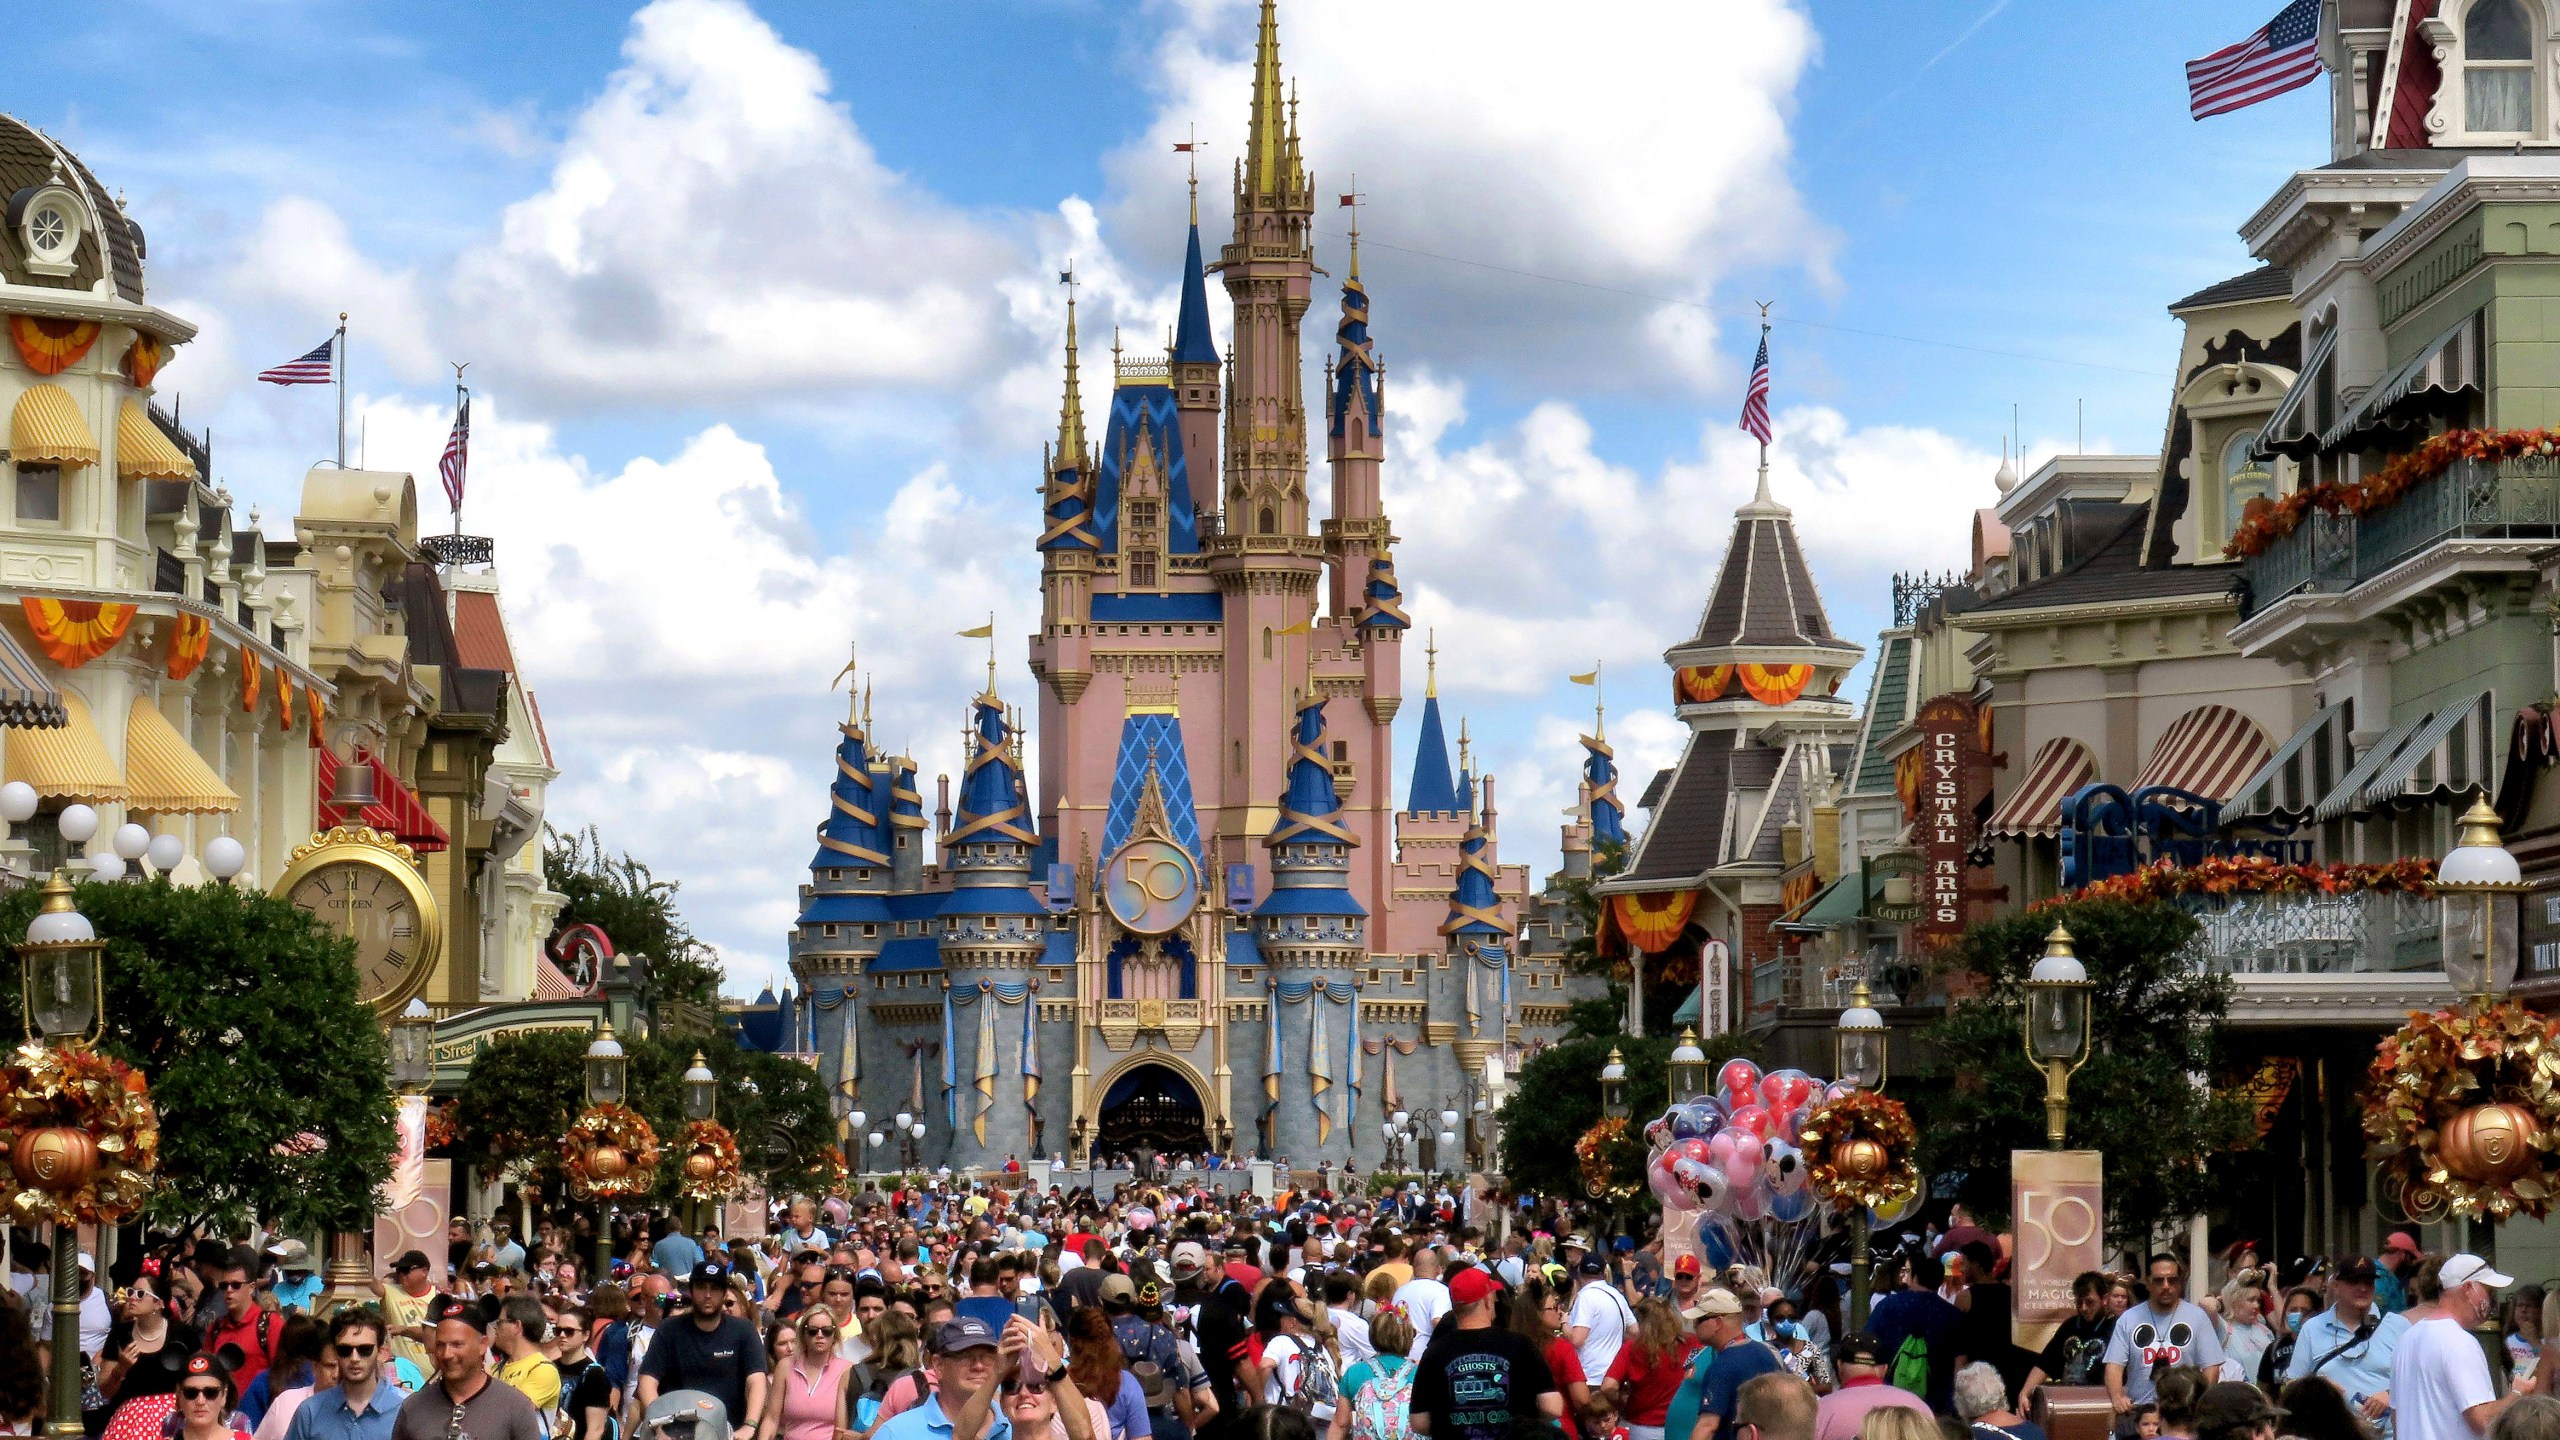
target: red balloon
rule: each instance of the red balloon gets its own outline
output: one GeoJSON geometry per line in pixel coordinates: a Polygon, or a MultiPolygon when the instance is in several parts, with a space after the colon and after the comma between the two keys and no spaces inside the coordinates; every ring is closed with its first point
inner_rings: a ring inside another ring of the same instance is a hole
{"type": "Polygon", "coordinates": [[[1743,1130],[1763,1141],[1769,1138],[1779,1119],[1766,1107],[1755,1103],[1736,1107],[1728,1118],[1726,1129],[1731,1130],[1743,1130]]]}
{"type": "Polygon", "coordinates": [[[1726,1062],[1718,1071],[1719,1087],[1737,1104],[1747,1104],[1757,1097],[1762,1072],[1755,1063],[1745,1058],[1737,1057],[1726,1062]]]}
{"type": "Polygon", "coordinates": [[[1771,1110],[1783,1114],[1797,1109],[1818,1089],[1810,1078],[1800,1073],[1783,1071],[1769,1074],[1763,1078],[1760,1094],[1764,1102],[1771,1110]]]}

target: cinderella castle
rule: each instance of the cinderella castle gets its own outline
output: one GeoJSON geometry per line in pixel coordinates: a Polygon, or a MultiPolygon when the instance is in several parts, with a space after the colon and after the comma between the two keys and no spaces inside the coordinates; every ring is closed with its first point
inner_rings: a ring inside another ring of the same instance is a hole
{"type": "MultiPolygon", "coordinates": [[[[1465,1166],[1440,1137],[1450,1110],[1473,1152],[1523,1052],[1558,1035],[1568,1001],[1597,991],[1521,938],[1530,877],[1497,859],[1494,777],[1472,773],[1462,731],[1454,770],[1434,685],[1427,682],[1409,782],[1398,805],[1393,739],[1409,633],[1381,494],[1383,386],[1353,234],[1318,412],[1331,484],[1326,517],[1312,516],[1301,326],[1315,287],[1314,184],[1302,162],[1293,95],[1283,84],[1274,0],[1263,0],[1245,150],[1234,168],[1232,238],[1204,264],[1195,192],[1177,324],[1160,361],[1114,352],[1107,419],[1098,445],[1088,438],[1071,299],[1058,430],[1042,465],[1041,628],[1029,638],[1037,725],[990,684],[969,706],[965,772],[941,777],[928,815],[913,759],[874,749],[862,701],[839,729],[834,780],[789,950],[800,993],[767,1007],[747,1035],[814,1056],[830,1084],[881,1131],[900,1112],[925,1125],[865,1162],[969,1168],[1057,1154],[1076,1164],[1143,1151],[1259,1154],[1292,1162],[1465,1166]],[[1232,305],[1226,352],[1213,339],[1205,277],[1216,273],[1232,305]]],[[[1588,737],[1583,802],[1564,835],[1568,873],[1588,864],[1592,834],[1624,835],[1607,745],[1588,737]]]]}

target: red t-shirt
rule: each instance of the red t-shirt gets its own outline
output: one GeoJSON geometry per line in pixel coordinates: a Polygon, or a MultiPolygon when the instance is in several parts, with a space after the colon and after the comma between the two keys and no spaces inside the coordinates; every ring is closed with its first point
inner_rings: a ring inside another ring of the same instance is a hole
{"type": "MultiPolygon", "coordinates": [[[[1580,1365],[1579,1352],[1569,1340],[1560,1334],[1549,1341],[1544,1357],[1558,1392],[1563,1395],[1572,1385],[1589,1383],[1580,1365]]],[[[1567,1440],[1576,1440],[1580,1433],[1578,1422],[1569,1399],[1560,1423],[1567,1440]]]]}
{"type": "Polygon", "coordinates": [[[1066,1236],[1061,1243],[1064,1252],[1076,1255],[1081,1260],[1084,1256],[1084,1247],[1087,1242],[1100,1238],[1091,1233],[1079,1230],[1066,1236]]]}
{"type": "Polygon", "coordinates": [[[204,1349],[217,1352],[226,1344],[237,1345],[243,1360],[231,1379],[242,1392],[274,1359],[283,1326],[283,1315],[269,1315],[261,1309],[253,1308],[246,1317],[236,1322],[227,1313],[204,1335],[204,1349]],[[259,1329],[263,1319],[266,1332],[264,1345],[259,1342],[259,1329]]]}
{"type": "Polygon", "coordinates": [[[1694,1338],[1683,1336],[1679,1346],[1657,1363],[1648,1359],[1641,1345],[1631,1340],[1620,1348],[1606,1378],[1621,1382],[1625,1394],[1620,1417],[1629,1425],[1661,1426],[1666,1420],[1668,1406],[1685,1375],[1687,1361],[1698,1346],[1694,1338]]]}

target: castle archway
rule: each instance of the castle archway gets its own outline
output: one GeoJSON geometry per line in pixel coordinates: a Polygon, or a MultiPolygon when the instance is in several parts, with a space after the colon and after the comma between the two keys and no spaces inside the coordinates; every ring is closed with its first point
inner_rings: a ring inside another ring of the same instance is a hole
{"type": "Polygon", "coordinates": [[[1176,1062],[1149,1059],[1121,1067],[1099,1088],[1094,1119],[1094,1154],[1115,1159],[1142,1154],[1195,1154],[1208,1148],[1207,1109],[1197,1080],[1176,1062]]]}

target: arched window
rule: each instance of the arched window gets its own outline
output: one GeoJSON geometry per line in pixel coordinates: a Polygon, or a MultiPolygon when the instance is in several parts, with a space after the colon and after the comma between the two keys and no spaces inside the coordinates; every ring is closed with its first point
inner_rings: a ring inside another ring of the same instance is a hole
{"type": "Polygon", "coordinates": [[[1270,627],[1264,627],[1262,634],[1262,651],[1264,660],[1270,660],[1274,658],[1274,632],[1270,627]]]}
{"type": "Polygon", "coordinates": [[[2255,432],[2236,436],[2224,447],[2221,470],[2224,486],[2225,532],[2235,529],[2241,522],[2245,508],[2252,499],[2273,497],[2273,473],[2266,465],[2251,458],[2250,449],[2257,437],[2255,432]]]}
{"type": "Polygon", "coordinates": [[[1258,526],[1257,533],[1265,535],[1276,533],[1276,522],[1273,510],[1265,505],[1258,512],[1258,526]]]}
{"type": "Polygon", "coordinates": [[[2532,70],[2533,46],[2527,10],[2522,0],[2477,0],[2465,14],[2463,31],[2465,119],[2468,131],[2475,133],[2529,134],[2533,132],[2532,70]]]}

